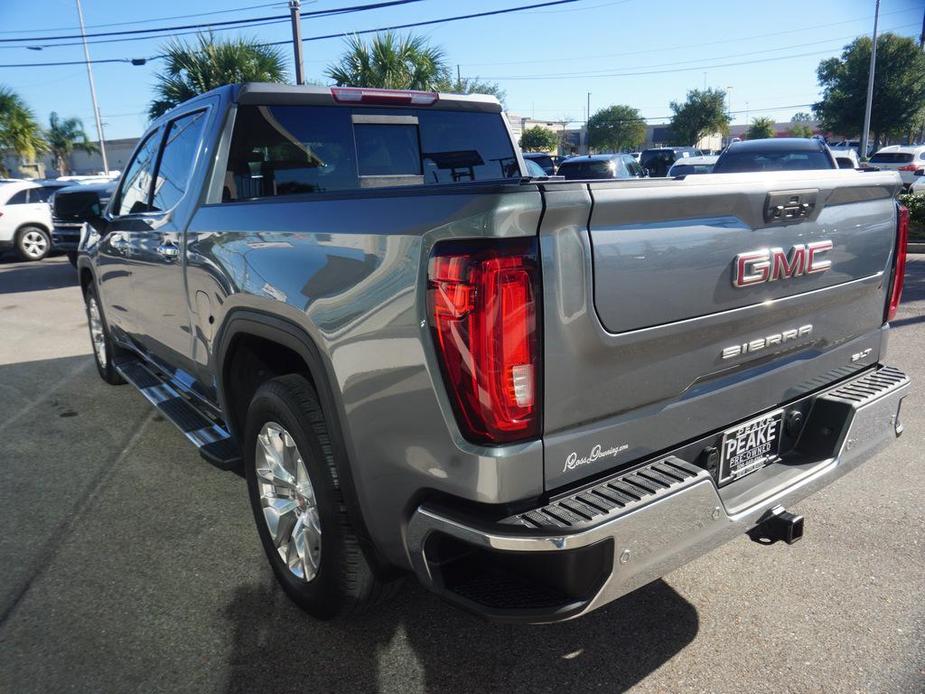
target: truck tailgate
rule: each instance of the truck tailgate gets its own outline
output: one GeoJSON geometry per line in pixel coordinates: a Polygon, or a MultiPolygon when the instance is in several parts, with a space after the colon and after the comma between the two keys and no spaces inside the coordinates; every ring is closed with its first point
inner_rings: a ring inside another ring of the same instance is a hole
{"type": "Polygon", "coordinates": [[[613,468],[747,418],[876,362],[879,357],[884,307],[897,223],[893,196],[900,185],[896,174],[848,171],[812,172],[778,174],[700,175],[681,180],[651,180],[546,186],[546,210],[541,227],[545,307],[545,469],[547,489],[613,468]]]}

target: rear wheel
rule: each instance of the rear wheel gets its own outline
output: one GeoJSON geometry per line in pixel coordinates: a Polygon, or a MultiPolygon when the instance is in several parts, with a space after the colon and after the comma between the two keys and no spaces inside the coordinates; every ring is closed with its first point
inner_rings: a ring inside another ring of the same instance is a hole
{"type": "Polygon", "coordinates": [[[308,380],[299,375],[292,374],[271,379],[259,387],[249,406],[243,442],[246,477],[250,499],[260,539],[277,579],[291,599],[313,616],[324,619],[364,606],[381,596],[383,585],[375,577],[360,547],[357,535],[348,518],[335,466],[334,453],[317,395],[308,380]]]}
{"type": "Polygon", "coordinates": [[[98,372],[103,380],[112,385],[119,385],[126,382],[114,367],[113,360],[117,353],[117,348],[114,346],[100,306],[99,299],[94,286],[90,284],[85,290],[85,304],[89,329],[95,362],[98,372]]]}
{"type": "Polygon", "coordinates": [[[25,226],[17,233],[17,248],[20,258],[27,261],[38,261],[44,259],[49,253],[51,249],[51,239],[47,231],[40,227],[36,226],[25,226]]]}

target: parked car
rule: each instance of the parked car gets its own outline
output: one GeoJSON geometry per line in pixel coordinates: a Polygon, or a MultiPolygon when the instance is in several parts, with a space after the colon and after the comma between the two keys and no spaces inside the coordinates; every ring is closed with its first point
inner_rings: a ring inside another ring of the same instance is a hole
{"type": "MultiPolygon", "coordinates": [[[[860,465],[902,433],[901,405],[910,380],[881,360],[903,285],[908,215],[894,201],[901,182],[895,172],[782,171],[767,175],[696,176],[658,180],[531,181],[494,97],[250,83],[223,87],[182,104],[153,122],[141,139],[105,212],[86,219],[93,227],[77,260],[96,366],[106,383],[131,382],[217,466],[242,469],[260,542],[282,588],[307,611],[325,619],[378,599],[386,582],[406,572],[454,604],[492,619],[549,622],[584,615],[745,532],[764,542],[799,540],[803,519],[784,509],[860,465]]],[[[759,591],[807,581],[782,566],[763,575],[759,591]]]]}
{"type": "Polygon", "coordinates": [[[714,167],[713,173],[738,173],[760,171],[775,172],[838,168],[835,158],[825,143],[819,140],[799,138],[769,138],[743,141],[732,143],[719,157],[714,167]]]}
{"type": "Polygon", "coordinates": [[[543,168],[541,165],[534,160],[525,158],[524,160],[526,171],[528,176],[536,178],[545,178],[551,176],[543,168]]]}
{"type": "Polygon", "coordinates": [[[699,149],[692,147],[658,147],[644,150],[640,155],[639,162],[651,177],[665,177],[673,164],[680,159],[692,156],[702,156],[703,152],[699,149]]]}
{"type": "Polygon", "coordinates": [[[571,158],[561,163],[557,173],[568,180],[639,178],[644,176],[645,172],[638,162],[629,154],[599,154],[571,158]]]}
{"type": "Polygon", "coordinates": [[[921,194],[925,195],[925,168],[919,168],[914,173],[914,178],[912,183],[909,187],[909,192],[916,194],[921,194]]]}
{"type": "Polygon", "coordinates": [[[44,181],[12,180],[0,183],[0,252],[10,249],[14,249],[22,260],[33,261],[41,260],[47,256],[52,246],[51,238],[52,220],[48,199],[53,192],[70,184],[44,181]]]}
{"type": "Polygon", "coordinates": [[[901,146],[895,145],[882,148],[870,158],[870,165],[879,169],[898,171],[904,185],[908,187],[914,182],[914,172],[918,169],[925,167],[925,145],[919,145],[901,146]]]}
{"type": "MultiPolygon", "coordinates": [[[[861,142],[858,140],[843,140],[829,146],[834,150],[850,149],[854,151],[857,157],[861,158],[861,142]]],[[[868,156],[873,150],[873,143],[868,143],[868,156]]]]}
{"type": "Polygon", "coordinates": [[[547,153],[531,152],[529,153],[523,153],[523,158],[526,160],[533,161],[541,167],[547,175],[554,175],[557,171],[557,158],[547,153]]]}
{"type": "Polygon", "coordinates": [[[835,159],[838,168],[860,168],[861,165],[856,150],[849,148],[830,148],[832,154],[835,159]]]}
{"type": "Polygon", "coordinates": [[[114,179],[103,182],[70,185],[56,191],[50,198],[53,225],[52,232],[52,251],[66,253],[70,262],[76,266],[77,254],[85,219],[90,215],[100,215],[114,192],[117,184],[114,179]]]}
{"type": "Polygon", "coordinates": [[[668,177],[680,176],[694,174],[706,174],[711,173],[719,156],[713,155],[708,156],[696,156],[679,159],[672,165],[667,174],[668,177]]]}

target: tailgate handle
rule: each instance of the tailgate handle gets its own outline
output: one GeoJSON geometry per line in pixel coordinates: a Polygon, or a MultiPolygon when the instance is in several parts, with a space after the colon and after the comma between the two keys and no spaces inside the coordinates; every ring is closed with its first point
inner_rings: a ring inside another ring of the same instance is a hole
{"type": "Polygon", "coordinates": [[[798,190],[774,192],[768,193],[765,208],[764,218],[766,223],[782,223],[803,220],[810,217],[815,210],[818,188],[809,190],[798,190]]]}

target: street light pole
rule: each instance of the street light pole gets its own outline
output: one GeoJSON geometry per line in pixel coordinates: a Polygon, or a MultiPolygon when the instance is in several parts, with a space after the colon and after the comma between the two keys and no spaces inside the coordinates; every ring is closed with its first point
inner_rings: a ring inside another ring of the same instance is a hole
{"type": "Polygon", "coordinates": [[[874,87],[876,64],[877,40],[877,34],[880,0],[876,0],[875,16],[872,39],[871,56],[869,70],[869,75],[863,129],[861,136],[861,154],[862,159],[866,159],[868,151],[868,141],[872,107],[872,100],[874,87]]]}
{"type": "Polygon", "coordinates": [[[99,142],[100,150],[104,173],[108,175],[109,170],[101,118],[96,93],[90,58],[85,32],[84,21],[80,0],[76,0],[76,4],[82,41],[86,64],[93,110],[99,142]]]}
{"type": "Polygon", "coordinates": [[[590,124],[590,100],[591,92],[587,92],[586,122],[586,143],[589,157],[591,155],[590,124]]]}
{"type": "Polygon", "coordinates": [[[293,46],[296,84],[300,85],[304,84],[304,69],[302,51],[301,29],[300,22],[300,9],[301,5],[300,0],[289,0],[289,5],[291,16],[293,46]]]}

